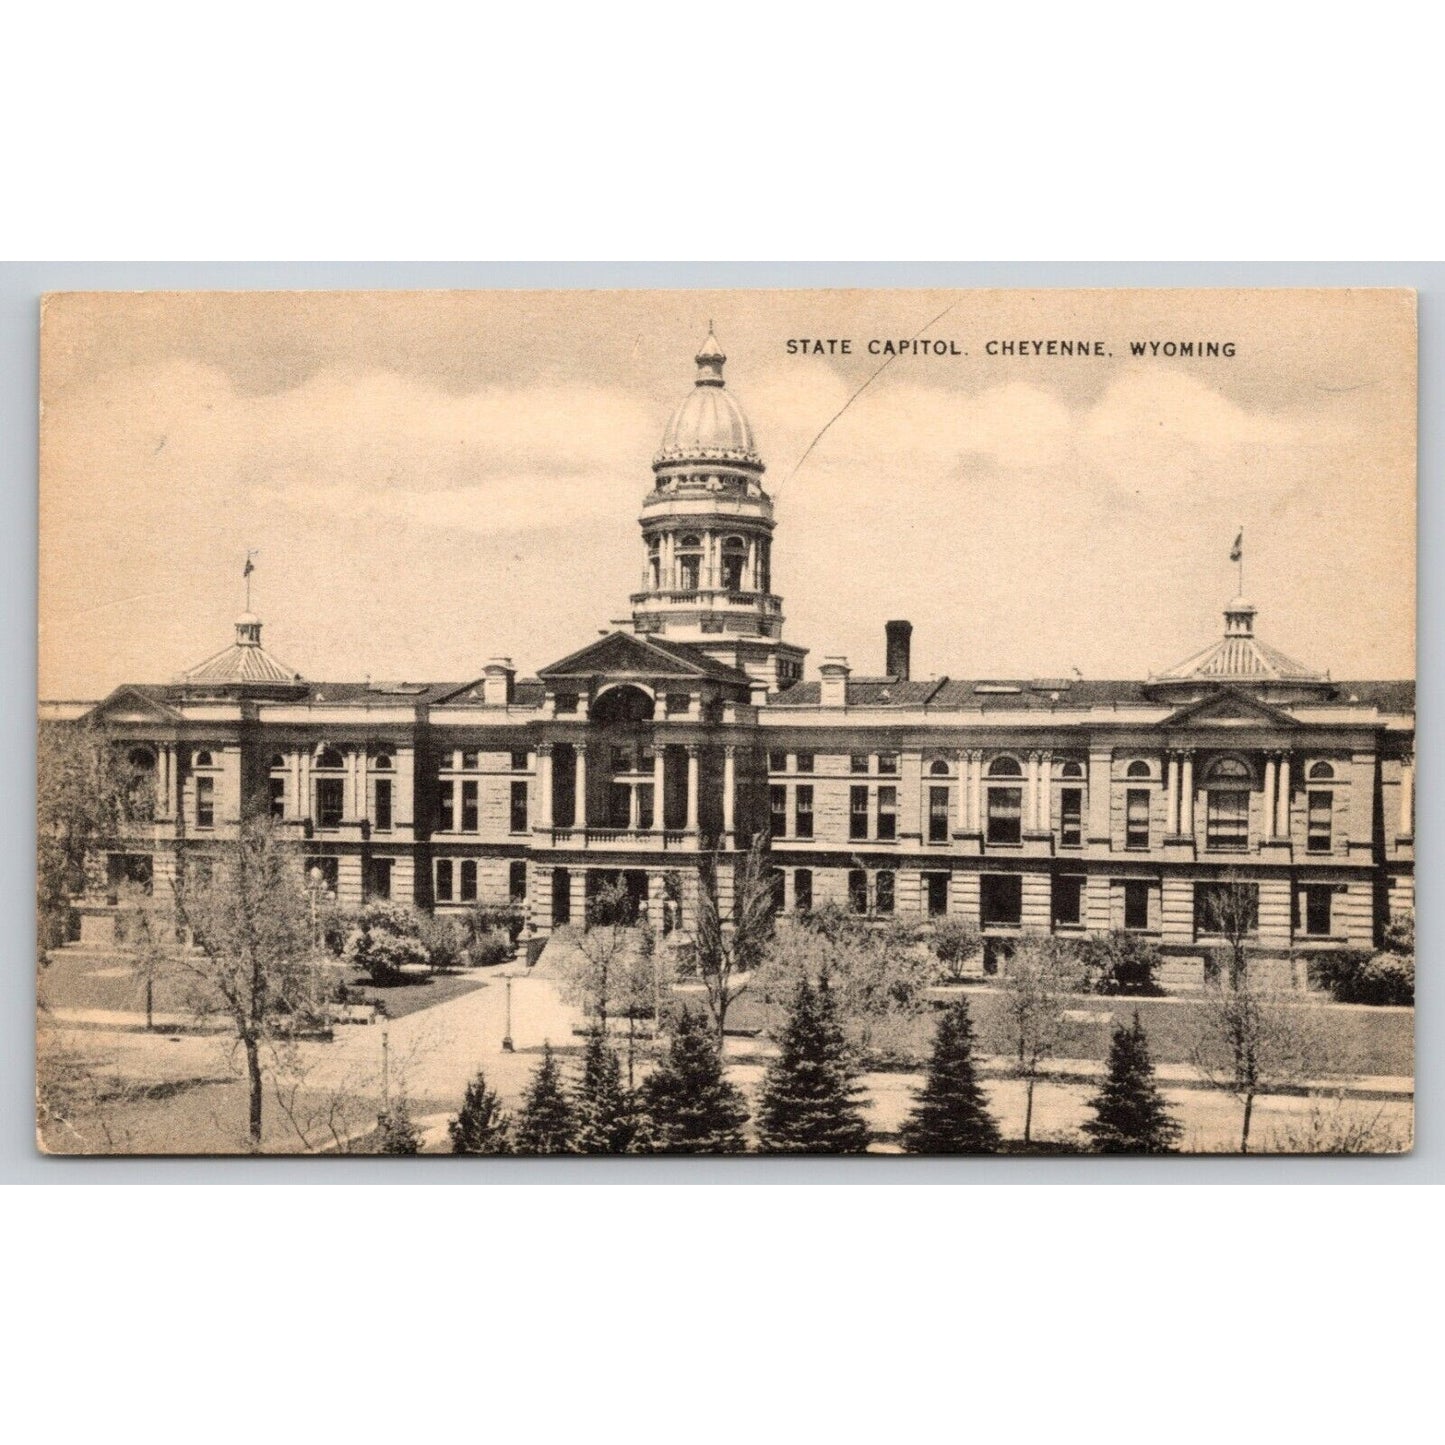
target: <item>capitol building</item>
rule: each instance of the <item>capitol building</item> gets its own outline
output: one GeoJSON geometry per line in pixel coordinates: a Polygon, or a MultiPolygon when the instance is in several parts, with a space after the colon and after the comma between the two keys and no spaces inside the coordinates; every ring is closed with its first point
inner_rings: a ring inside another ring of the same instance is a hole
{"type": "Polygon", "coordinates": [[[1375,946],[1392,912],[1413,905],[1414,682],[1339,680],[1268,645],[1249,600],[1230,600],[1213,639],[1180,639],[1179,661],[1131,679],[915,677],[908,622],[879,620],[880,672],[822,653],[804,681],[806,648],[787,638],[784,599],[773,590],[774,511],[753,429],[724,377],[726,359],[711,333],[696,356],[696,378],[664,427],[640,513],[641,568],[629,624],[527,674],[500,655],[460,682],[308,681],[265,650],[259,617],[240,616],[230,645],[167,682],[135,681],[95,703],[41,704],[42,719],[91,718],[112,732],[133,770],[153,775],[157,816],[96,855],[92,895],[74,901],[82,940],[114,938],[114,890],[126,880],[161,888],[182,848],[200,857],[235,837],[244,816],[267,811],[345,906],[387,898],[442,912],[516,903],[538,936],[581,919],[598,879],[621,879],[652,914],[688,927],[702,867],[714,860],[725,908],[737,857],[762,838],[785,911],[837,904],[873,916],[968,919],[990,940],[1123,929],[1146,935],[1166,956],[1165,983],[1188,987],[1211,940],[1211,890],[1240,879],[1256,890],[1258,943],[1265,952],[1375,946]]]}

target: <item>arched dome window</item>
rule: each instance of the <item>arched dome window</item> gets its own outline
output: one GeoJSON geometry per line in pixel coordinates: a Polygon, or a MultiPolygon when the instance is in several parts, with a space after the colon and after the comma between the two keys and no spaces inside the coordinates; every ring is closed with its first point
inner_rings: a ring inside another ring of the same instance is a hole
{"type": "Polygon", "coordinates": [[[679,589],[686,591],[695,591],[700,587],[701,573],[701,543],[698,536],[689,534],[679,538],[677,556],[679,589]]]}
{"type": "Polygon", "coordinates": [[[743,576],[746,563],[746,544],[740,536],[730,536],[725,538],[722,544],[722,586],[727,591],[738,592],[743,590],[743,576]]]}
{"type": "Polygon", "coordinates": [[[193,767],[202,768],[208,768],[214,766],[212,754],[209,750],[201,750],[194,755],[193,767]]]}
{"type": "Polygon", "coordinates": [[[1148,762],[1141,760],[1136,760],[1129,763],[1126,770],[1126,777],[1130,779],[1149,779],[1152,775],[1152,771],[1148,762]]]}
{"type": "Polygon", "coordinates": [[[1308,776],[1311,781],[1324,781],[1333,780],[1335,776],[1334,767],[1329,763],[1322,760],[1311,765],[1308,776]]]}
{"type": "Polygon", "coordinates": [[[334,746],[326,745],[319,750],[316,756],[315,766],[319,769],[340,769],[345,765],[340,752],[334,746]]]}
{"type": "Polygon", "coordinates": [[[1022,776],[1022,769],[1017,759],[1005,755],[992,760],[988,769],[988,776],[996,778],[1017,778],[1022,776]]]}
{"type": "Polygon", "coordinates": [[[1206,774],[1206,783],[1234,787],[1251,782],[1253,775],[1248,765],[1239,758],[1226,756],[1215,760],[1210,766],[1206,774]]]}
{"type": "Polygon", "coordinates": [[[1059,776],[1065,779],[1082,779],[1084,775],[1084,769],[1082,764],[1075,760],[1066,760],[1062,763],[1059,776]]]}
{"type": "Polygon", "coordinates": [[[932,776],[947,776],[950,770],[949,765],[944,759],[938,759],[933,761],[930,765],[929,771],[932,776]]]}
{"type": "Polygon", "coordinates": [[[373,764],[374,769],[380,771],[388,771],[392,769],[392,759],[390,755],[384,752],[376,755],[373,764]]]}

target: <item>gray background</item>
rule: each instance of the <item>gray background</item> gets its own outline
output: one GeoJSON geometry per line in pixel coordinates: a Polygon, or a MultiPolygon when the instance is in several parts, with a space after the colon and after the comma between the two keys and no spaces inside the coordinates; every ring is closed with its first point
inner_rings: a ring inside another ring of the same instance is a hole
{"type": "MultiPolygon", "coordinates": [[[[826,263],[567,263],[11,263],[0,266],[0,504],[0,592],[10,624],[0,635],[0,735],[11,740],[8,796],[0,820],[0,917],[7,961],[0,982],[0,1182],[105,1183],[761,1183],[1437,1183],[1445,1181],[1445,1121],[1438,1055],[1445,1033],[1438,986],[1428,962],[1420,971],[1417,1023],[1417,1135],[1413,1155],[1375,1159],[1186,1158],[1169,1160],[1051,1159],[916,1160],[907,1158],[678,1160],[282,1159],[51,1159],[37,1154],[33,1141],[34,740],[36,684],[36,522],[38,336],[39,296],[50,290],[632,287],[747,287],[1410,286],[1420,290],[1420,563],[1439,554],[1439,507],[1431,486],[1445,459],[1438,414],[1445,363],[1445,264],[1099,263],[826,263]]],[[[1432,876],[1442,804],[1434,791],[1436,701],[1444,679],[1435,626],[1442,594],[1428,566],[1419,564],[1419,732],[1426,736],[1417,788],[1417,875],[1432,876]]],[[[1427,887],[1420,881],[1419,951],[1423,959],[1434,959],[1442,927],[1427,887]]]]}

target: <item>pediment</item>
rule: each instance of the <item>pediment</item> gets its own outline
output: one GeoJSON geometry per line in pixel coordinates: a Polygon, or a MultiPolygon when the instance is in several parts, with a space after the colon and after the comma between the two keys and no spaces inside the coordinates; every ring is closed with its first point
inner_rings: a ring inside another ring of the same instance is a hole
{"type": "Polygon", "coordinates": [[[88,716],[92,719],[115,723],[135,723],[176,722],[182,717],[179,711],[132,686],[122,686],[99,703],[88,716]]]}
{"type": "Polygon", "coordinates": [[[1297,728],[1301,725],[1295,717],[1279,708],[1270,705],[1235,688],[1222,688],[1212,694],[1180,708],[1157,724],[1163,728],[1191,726],[1267,725],[1273,727],[1297,728]]]}
{"type": "Polygon", "coordinates": [[[662,647],[630,634],[618,632],[599,639],[556,663],[537,670],[540,678],[558,676],[585,677],[654,678],[658,677],[699,679],[733,672],[705,658],[694,662],[675,647],[662,647]]]}

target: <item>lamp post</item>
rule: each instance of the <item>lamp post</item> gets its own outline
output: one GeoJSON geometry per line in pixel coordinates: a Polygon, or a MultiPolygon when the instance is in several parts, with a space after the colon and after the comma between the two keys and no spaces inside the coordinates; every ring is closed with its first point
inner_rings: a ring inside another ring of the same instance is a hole
{"type": "Polygon", "coordinates": [[[312,929],[313,949],[319,944],[319,934],[317,913],[319,896],[324,879],[322,871],[318,865],[313,865],[308,874],[311,920],[312,929]]]}
{"type": "Polygon", "coordinates": [[[501,1046],[503,1051],[509,1053],[514,1052],[514,1044],[512,1036],[512,977],[509,973],[505,978],[505,1031],[501,1046]]]}

